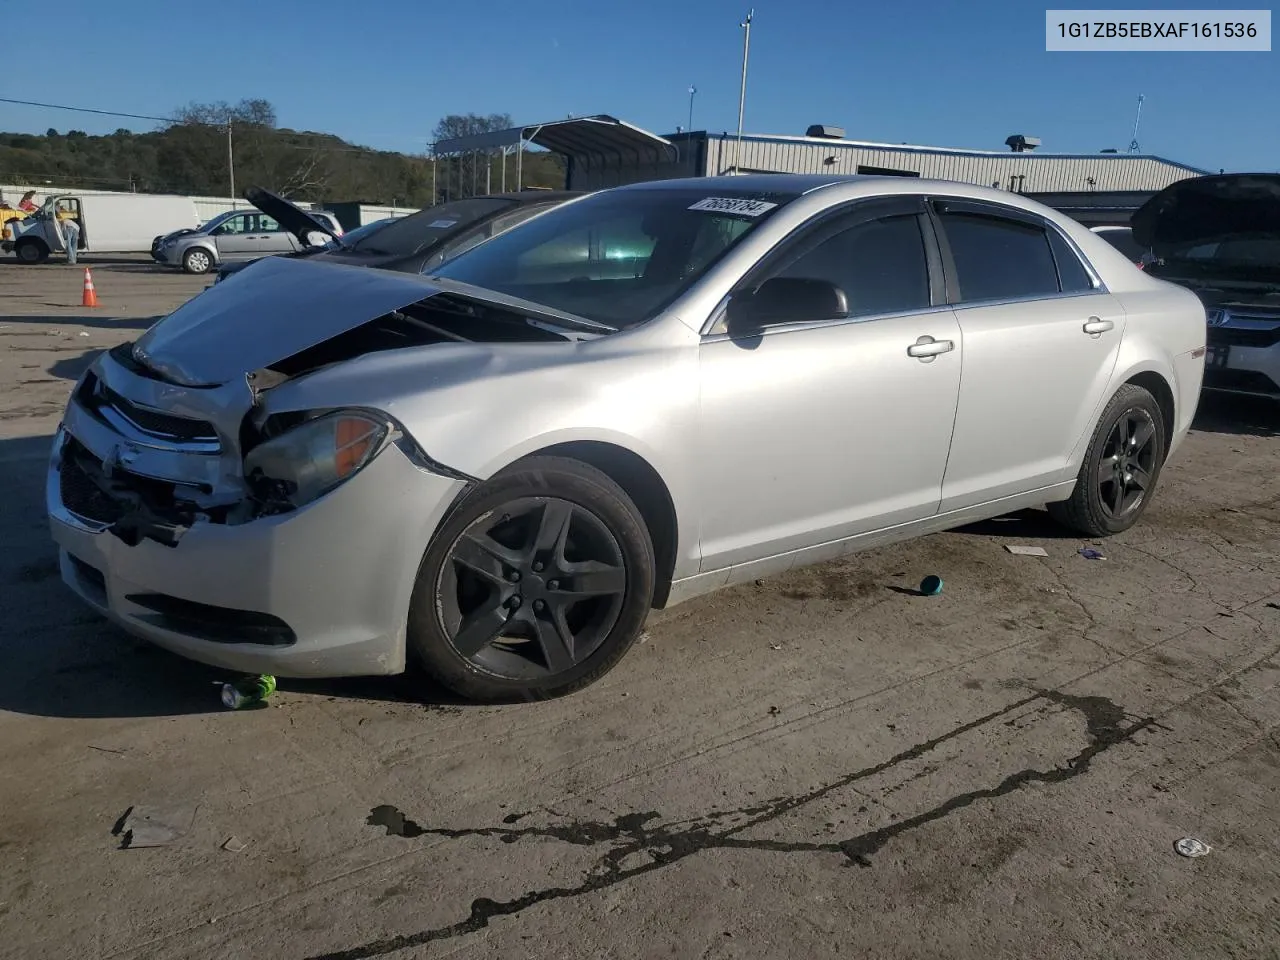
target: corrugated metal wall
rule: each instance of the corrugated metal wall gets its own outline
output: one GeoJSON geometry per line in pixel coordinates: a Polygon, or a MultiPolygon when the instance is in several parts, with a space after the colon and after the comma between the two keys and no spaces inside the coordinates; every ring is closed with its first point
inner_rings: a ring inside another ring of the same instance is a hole
{"type": "Polygon", "coordinates": [[[1030,192],[1108,190],[1158,190],[1179,180],[1199,175],[1196,170],[1153,157],[1103,154],[1085,157],[1027,153],[993,154],[949,152],[820,141],[743,139],[741,160],[736,159],[737,145],[734,136],[708,136],[705,175],[716,175],[738,167],[744,172],[855,174],[861,165],[916,173],[925,178],[942,179],[1030,192]]]}

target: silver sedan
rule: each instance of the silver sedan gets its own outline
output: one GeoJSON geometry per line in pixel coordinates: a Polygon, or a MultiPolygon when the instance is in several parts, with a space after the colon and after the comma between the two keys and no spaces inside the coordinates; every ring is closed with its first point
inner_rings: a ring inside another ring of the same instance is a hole
{"type": "Polygon", "coordinates": [[[266,259],[188,302],[138,339],[99,357],[77,386],[55,441],[46,492],[64,580],[83,599],[130,631],[186,656],[230,669],[300,677],[398,673],[414,658],[437,680],[474,699],[542,698],[580,689],[613,668],[639,633],[649,610],[758,577],[1039,504],[1083,535],[1104,536],[1130,528],[1151,501],[1162,467],[1188,431],[1202,386],[1205,310],[1192,292],[1146,275],[1091,231],[1021,196],[954,183],[867,177],[747,176],[638,184],[574,200],[487,242],[425,277],[298,260],[266,259]]]}

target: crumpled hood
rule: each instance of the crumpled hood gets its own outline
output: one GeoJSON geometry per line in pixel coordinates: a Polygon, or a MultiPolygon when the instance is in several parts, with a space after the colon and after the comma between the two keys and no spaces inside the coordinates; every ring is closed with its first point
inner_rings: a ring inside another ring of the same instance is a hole
{"type": "Polygon", "coordinates": [[[332,239],[337,239],[337,235],[326,225],[290,202],[260,187],[252,186],[245,191],[245,198],[257,208],[274,219],[288,230],[301,242],[305,244],[308,234],[319,232],[332,239]]]}
{"type": "Polygon", "coordinates": [[[1200,177],[1179,181],[1160,191],[1135,212],[1131,222],[1134,239],[1142,246],[1153,249],[1157,255],[1170,246],[1213,240],[1234,234],[1280,234],[1280,174],[1232,174],[1200,177]]]}
{"type": "Polygon", "coordinates": [[[133,346],[134,358],[169,381],[186,386],[210,386],[229,383],[397,309],[435,295],[441,289],[414,275],[299,259],[265,257],[240,272],[235,283],[216,283],[151,327],[133,346]]]}

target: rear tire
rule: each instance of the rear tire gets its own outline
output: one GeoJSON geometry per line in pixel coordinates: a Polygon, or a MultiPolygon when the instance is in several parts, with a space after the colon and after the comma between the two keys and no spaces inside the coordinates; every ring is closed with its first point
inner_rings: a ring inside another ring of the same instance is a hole
{"type": "Polygon", "coordinates": [[[449,514],[423,556],[409,609],[406,647],[432,678],[465,698],[489,703],[548,699],[581,690],[611,671],[641,632],[654,595],[655,563],[652,541],[639,511],[626,493],[603,472],[573,459],[540,456],[521,461],[477,487],[449,514]]]}
{"type": "Polygon", "coordinates": [[[1105,537],[1127,530],[1136,523],[1150,503],[1167,453],[1163,410],[1150,392],[1133,384],[1124,384],[1106,406],[1090,440],[1071,499],[1048,504],[1049,513],[1058,522],[1088,537],[1105,537]]]}

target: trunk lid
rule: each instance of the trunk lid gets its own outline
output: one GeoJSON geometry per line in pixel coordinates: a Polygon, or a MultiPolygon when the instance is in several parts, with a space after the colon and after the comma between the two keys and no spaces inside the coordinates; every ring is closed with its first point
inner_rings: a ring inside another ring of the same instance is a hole
{"type": "Polygon", "coordinates": [[[1134,240],[1153,251],[1158,261],[1147,269],[1156,275],[1197,285],[1221,282],[1269,285],[1280,285],[1280,174],[1233,174],[1193,178],[1175,183],[1156,194],[1134,214],[1132,224],[1134,240]]]}

